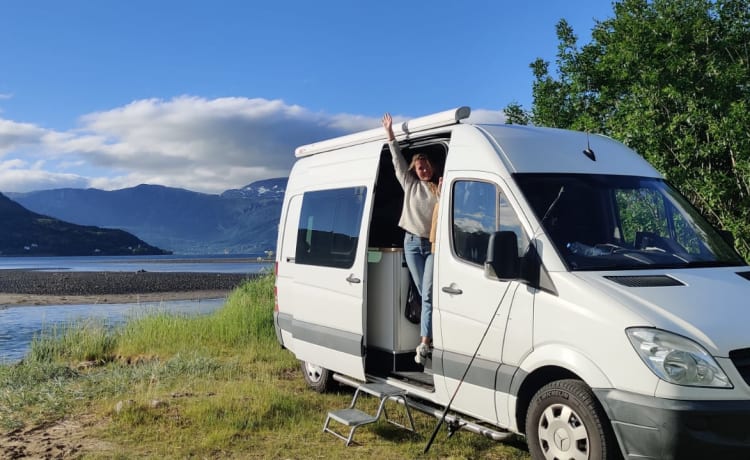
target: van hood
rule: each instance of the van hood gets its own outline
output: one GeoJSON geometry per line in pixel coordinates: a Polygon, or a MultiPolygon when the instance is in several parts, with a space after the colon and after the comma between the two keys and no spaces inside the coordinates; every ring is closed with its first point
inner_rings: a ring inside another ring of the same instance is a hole
{"type": "Polygon", "coordinates": [[[646,272],[574,272],[575,276],[594,286],[599,290],[628,308],[645,322],[634,326],[651,326],[679,334],[697,341],[706,348],[708,352],[717,357],[728,357],[728,351],[750,347],[750,267],[724,267],[720,268],[678,269],[661,271],[653,270],[646,272]]]}

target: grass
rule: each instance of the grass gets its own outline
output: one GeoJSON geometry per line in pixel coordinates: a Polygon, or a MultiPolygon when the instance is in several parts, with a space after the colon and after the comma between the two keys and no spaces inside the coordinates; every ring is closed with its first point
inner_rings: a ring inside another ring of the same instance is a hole
{"type": "MultiPolygon", "coordinates": [[[[156,312],[135,317],[114,331],[96,323],[81,323],[71,327],[50,329],[34,340],[28,358],[18,365],[0,366],[0,431],[45,424],[66,417],[93,416],[98,422],[86,428],[88,437],[105,441],[113,450],[86,453],[86,458],[174,458],[197,457],[248,458],[454,458],[529,459],[521,440],[510,444],[497,443],[472,433],[460,432],[448,439],[443,429],[426,455],[421,454],[437,420],[415,411],[414,415],[419,434],[413,434],[383,422],[358,429],[355,439],[359,445],[345,447],[343,442],[321,431],[327,411],[348,406],[352,396],[352,389],[342,388],[337,392],[319,395],[306,387],[295,358],[277,344],[272,324],[273,276],[265,276],[246,283],[231,293],[224,307],[210,315],[192,317],[156,312]]],[[[361,397],[358,407],[375,412],[377,400],[361,397]]]]}

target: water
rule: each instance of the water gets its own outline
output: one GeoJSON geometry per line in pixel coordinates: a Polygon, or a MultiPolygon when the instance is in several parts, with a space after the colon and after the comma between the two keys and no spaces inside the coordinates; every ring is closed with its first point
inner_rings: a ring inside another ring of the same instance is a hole
{"type": "MultiPolygon", "coordinates": [[[[30,306],[0,308],[0,365],[20,361],[28,351],[33,336],[45,329],[89,318],[103,320],[106,324],[114,326],[124,321],[130,316],[140,312],[158,310],[178,313],[203,314],[214,310],[223,305],[225,298],[204,300],[148,302],[136,304],[101,304],[30,306]]],[[[272,270],[273,264],[266,260],[258,260],[258,255],[221,255],[199,256],[161,255],[157,256],[101,256],[67,257],[0,257],[0,277],[3,269],[17,269],[51,271],[126,271],[224,273],[236,273],[251,274],[272,270]]]]}
{"type": "Polygon", "coordinates": [[[136,315],[150,312],[165,311],[177,314],[189,314],[194,315],[210,313],[225,304],[226,298],[214,299],[150,302],[136,304],[120,304],[25,306],[0,309],[0,364],[8,364],[20,361],[29,351],[32,338],[44,329],[49,329],[54,325],[66,326],[87,319],[101,321],[109,327],[113,327],[136,315]]]}
{"type": "Polygon", "coordinates": [[[272,268],[272,263],[267,260],[259,260],[257,255],[231,256],[223,255],[191,256],[185,255],[160,255],[156,256],[93,256],[71,257],[0,257],[0,269],[22,269],[52,271],[137,271],[142,270],[154,272],[196,272],[219,273],[255,273],[272,268]]]}

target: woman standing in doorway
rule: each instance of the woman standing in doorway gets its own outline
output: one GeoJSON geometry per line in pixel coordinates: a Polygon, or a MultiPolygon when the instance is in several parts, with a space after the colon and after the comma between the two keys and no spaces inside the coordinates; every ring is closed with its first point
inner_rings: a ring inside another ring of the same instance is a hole
{"type": "Polygon", "coordinates": [[[434,208],[438,200],[438,180],[433,162],[424,154],[415,154],[408,166],[402,154],[392,128],[392,116],[386,112],[381,120],[387,136],[397,179],[404,191],[404,202],[398,226],[405,230],[404,251],[406,262],[412,277],[422,298],[422,306],[420,332],[421,338],[416,351],[415,361],[423,365],[431,355],[432,327],[433,256],[431,248],[430,235],[434,208]]]}

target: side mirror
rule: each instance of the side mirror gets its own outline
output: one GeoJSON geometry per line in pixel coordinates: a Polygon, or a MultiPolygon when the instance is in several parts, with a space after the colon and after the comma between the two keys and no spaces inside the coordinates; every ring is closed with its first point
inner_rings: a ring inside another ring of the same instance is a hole
{"type": "Polygon", "coordinates": [[[489,239],[487,251],[487,258],[485,262],[485,273],[487,277],[503,280],[517,279],[520,275],[520,259],[518,255],[517,237],[515,233],[511,231],[499,231],[491,234],[489,239]]]}

